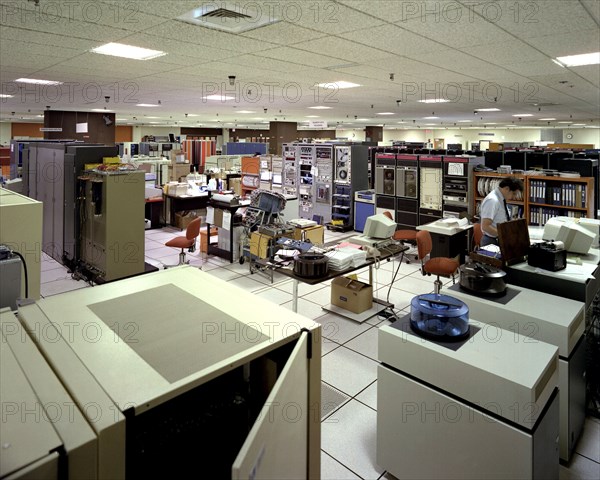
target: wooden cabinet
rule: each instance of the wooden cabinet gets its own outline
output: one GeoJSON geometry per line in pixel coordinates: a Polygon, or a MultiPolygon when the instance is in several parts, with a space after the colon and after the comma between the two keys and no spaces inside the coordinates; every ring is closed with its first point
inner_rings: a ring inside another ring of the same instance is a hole
{"type": "MultiPolygon", "coordinates": [[[[576,218],[594,218],[594,177],[581,177],[575,178],[551,176],[512,175],[523,180],[525,189],[522,200],[510,201],[509,205],[513,207],[513,216],[525,217],[529,225],[543,226],[549,218],[557,216],[566,216],[576,218]]],[[[478,216],[482,199],[495,188],[506,175],[492,172],[474,172],[473,191],[473,213],[478,216]]]]}

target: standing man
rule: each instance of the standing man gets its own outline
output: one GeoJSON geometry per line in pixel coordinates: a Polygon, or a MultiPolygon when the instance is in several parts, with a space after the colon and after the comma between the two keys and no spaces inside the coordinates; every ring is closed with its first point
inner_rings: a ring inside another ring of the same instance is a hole
{"type": "Polygon", "coordinates": [[[482,230],[484,234],[481,241],[481,246],[493,244],[498,245],[498,234],[497,225],[511,219],[507,205],[507,201],[515,200],[518,192],[523,192],[524,188],[522,180],[514,177],[508,177],[503,179],[497,187],[485,197],[481,205],[480,214],[482,230]]]}

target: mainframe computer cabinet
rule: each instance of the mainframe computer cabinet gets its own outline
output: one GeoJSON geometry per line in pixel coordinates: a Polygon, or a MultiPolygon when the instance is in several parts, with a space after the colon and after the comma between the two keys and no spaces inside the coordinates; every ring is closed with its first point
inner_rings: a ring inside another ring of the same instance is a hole
{"type": "Polygon", "coordinates": [[[202,478],[241,478],[320,479],[320,449],[321,329],[319,324],[190,266],[182,266],[47,298],[18,310],[19,321],[27,330],[46,332],[35,338],[38,348],[95,430],[98,444],[98,478],[188,478],[191,472],[202,478]]]}
{"type": "Polygon", "coordinates": [[[144,210],[145,174],[141,171],[89,172],[79,179],[83,184],[84,199],[81,226],[81,259],[87,266],[92,268],[102,281],[110,281],[145,272],[144,210]]]}

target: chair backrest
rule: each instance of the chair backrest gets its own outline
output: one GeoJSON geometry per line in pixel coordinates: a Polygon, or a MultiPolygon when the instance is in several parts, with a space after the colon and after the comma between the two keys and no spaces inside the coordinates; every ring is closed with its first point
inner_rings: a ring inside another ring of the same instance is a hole
{"type": "Polygon", "coordinates": [[[419,260],[423,260],[432,250],[432,238],[430,232],[425,230],[421,230],[417,232],[416,238],[417,242],[418,258],[419,260]]]}
{"type": "Polygon", "coordinates": [[[480,223],[475,223],[473,227],[473,247],[479,247],[481,243],[481,240],[483,236],[483,233],[482,228],[480,223]]]}
{"type": "Polygon", "coordinates": [[[190,222],[187,227],[186,232],[186,238],[189,240],[195,239],[199,236],[201,223],[201,219],[202,218],[198,217],[197,218],[190,222]]]}
{"type": "Polygon", "coordinates": [[[393,220],[393,218],[392,214],[388,211],[387,210],[383,212],[383,216],[384,215],[390,219],[391,220],[393,220]]]}

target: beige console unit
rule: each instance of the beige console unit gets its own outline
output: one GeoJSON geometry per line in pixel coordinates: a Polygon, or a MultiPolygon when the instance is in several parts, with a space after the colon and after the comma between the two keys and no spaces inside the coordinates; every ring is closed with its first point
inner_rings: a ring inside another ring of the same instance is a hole
{"type": "Polygon", "coordinates": [[[88,172],[78,180],[83,183],[84,198],[82,207],[81,234],[81,244],[82,260],[98,279],[106,282],[142,273],[145,268],[145,235],[144,231],[145,189],[145,175],[143,171],[116,171],[114,172],[88,172]]]}
{"type": "Polygon", "coordinates": [[[197,478],[244,478],[311,479],[320,477],[320,434],[321,344],[319,324],[188,265],[47,298],[18,310],[19,319],[26,330],[46,332],[36,339],[38,347],[93,427],[97,437],[98,478],[186,478],[194,473],[197,478]]]}
{"type": "MultiPolygon", "coordinates": [[[[43,207],[41,202],[0,187],[0,243],[22,254],[27,265],[29,289],[29,298],[36,300],[40,298],[41,262],[43,207]]],[[[22,274],[21,296],[25,298],[25,278],[22,274]]]]}

